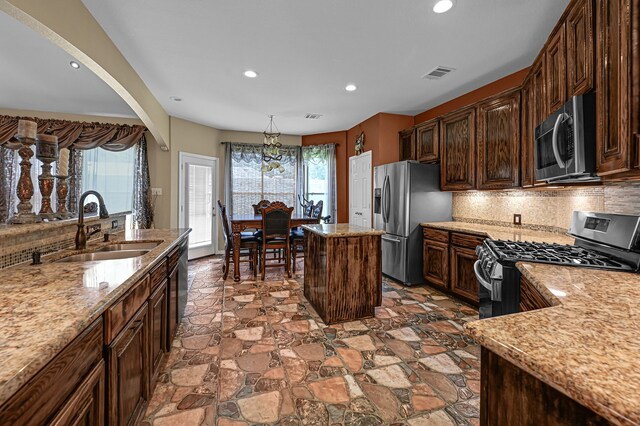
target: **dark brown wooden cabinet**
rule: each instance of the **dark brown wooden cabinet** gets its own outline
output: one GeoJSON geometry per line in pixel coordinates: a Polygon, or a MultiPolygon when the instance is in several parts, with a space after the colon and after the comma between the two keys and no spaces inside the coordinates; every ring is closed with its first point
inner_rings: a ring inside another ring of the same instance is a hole
{"type": "MultiPolygon", "coordinates": [[[[0,407],[0,425],[4,426],[49,424],[52,420],[62,425],[64,419],[98,419],[104,417],[104,405],[99,403],[98,394],[93,392],[100,392],[100,378],[98,373],[102,367],[103,329],[103,322],[101,317],[91,324],[44,367],[15,394],[0,407]],[[84,417],[78,418],[73,407],[78,407],[79,401],[86,401],[89,406],[84,417]]],[[[87,423],[100,425],[102,423],[87,423]]]]}
{"type": "Polygon", "coordinates": [[[566,54],[565,27],[564,22],[549,39],[545,52],[546,58],[547,100],[547,107],[548,111],[553,112],[562,106],[567,101],[566,78],[566,54]]]}
{"type": "Polygon", "coordinates": [[[449,267],[448,244],[436,242],[432,240],[424,239],[423,244],[423,274],[426,281],[433,286],[443,289],[447,289],[449,280],[449,267]]]}
{"type": "Polygon", "coordinates": [[[636,165],[639,141],[638,134],[638,84],[640,86],[638,64],[638,0],[596,0],[596,113],[597,119],[596,142],[596,167],[599,175],[606,176],[629,171],[636,165]]]}
{"type": "Polygon", "coordinates": [[[120,426],[137,424],[144,414],[149,398],[149,380],[151,369],[151,365],[149,357],[149,325],[148,306],[146,301],[136,314],[107,348],[108,380],[107,384],[108,404],[108,413],[110,424],[120,426]]]}
{"type": "Polygon", "coordinates": [[[520,176],[521,186],[526,188],[534,186],[534,163],[533,152],[534,136],[532,98],[532,79],[530,75],[525,80],[521,89],[521,116],[520,120],[521,138],[521,148],[520,165],[521,169],[520,176]]]}
{"type": "Polygon", "coordinates": [[[105,362],[101,360],[78,387],[73,394],[60,410],[53,420],[49,424],[49,426],[100,426],[104,425],[105,415],[104,407],[105,403],[105,362]]]}
{"type": "Polygon", "coordinates": [[[423,275],[426,282],[430,285],[445,292],[453,294],[476,306],[479,302],[478,293],[478,285],[473,266],[477,258],[475,254],[476,246],[482,244],[484,238],[479,236],[457,232],[450,232],[440,229],[423,227],[423,275]]]}
{"type": "Polygon", "coordinates": [[[476,127],[475,107],[470,107],[454,112],[443,117],[440,122],[441,162],[441,190],[464,190],[475,189],[476,153],[476,127]]]}
{"type": "Polygon", "coordinates": [[[416,127],[416,159],[421,162],[426,163],[436,162],[440,160],[439,143],[439,123],[437,119],[434,119],[421,124],[416,127]]]}
{"type": "Polygon", "coordinates": [[[533,284],[522,274],[520,284],[521,282],[520,300],[519,307],[521,312],[529,311],[548,307],[552,306],[533,284]]]}
{"type": "Polygon", "coordinates": [[[414,128],[410,128],[399,132],[399,161],[409,160],[413,160],[416,158],[415,151],[415,137],[416,133],[414,128]]]}
{"type": "Polygon", "coordinates": [[[150,324],[149,328],[150,338],[151,377],[150,392],[153,392],[162,361],[167,350],[167,339],[166,337],[168,309],[167,304],[167,285],[166,272],[165,278],[161,284],[156,288],[149,299],[149,314],[150,324]]]}
{"type": "Polygon", "coordinates": [[[477,108],[477,189],[505,189],[518,187],[520,183],[520,90],[516,90],[494,97],[479,104],[477,108]]]}
{"type": "Polygon", "coordinates": [[[594,23],[593,10],[593,0],[577,0],[571,7],[567,16],[565,23],[567,50],[566,67],[567,65],[567,91],[569,97],[586,93],[594,88],[594,80],[593,65],[595,56],[593,30],[594,23]]]}

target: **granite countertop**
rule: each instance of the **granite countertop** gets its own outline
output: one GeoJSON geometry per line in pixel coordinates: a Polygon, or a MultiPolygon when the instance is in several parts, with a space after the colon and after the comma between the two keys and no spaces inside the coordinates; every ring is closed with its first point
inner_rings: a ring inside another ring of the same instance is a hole
{"type": "MultiPolygon", "coordinates": [[[[8,399],[92,322],[102,314],[104,310],[129,290],[132,285],[189,233],[189,229],[168,230],[128,230],[115,241],[159,241],[159,245],[144,255],[136,258],[95,262],[51,263],[51,259],[61,258],[60,252],[43,258],[43,265],[23,264],[0,270],[0,371],[0,406],[8,399]]],[[[66,254],[78,253],[67,249],[66,254]]],[[[88,250],[95,249],[96,245],[91,245],[88,250]]]]}
{"type": "Polygon", "coordinates": [[[640,352],[640,340],[637,335],[640,330],[640,274],[531,263],[518,263],[517,267],[553,306],[548,308],[471,322],[465,325],[466,333],[483,346],[604,417],[615,424],[640,424],[640,369],[637,362],[640,352]]]}
{"type": "Polygon", "coordinates": [[[353,237],[356,236],[367,236],[382,235],[386,232],[380,230],[353,225],[346,223],[342,223],[340,224],[324,224],[302,225],[302,228],[327,238],[353,237]]]}
{"type": "Polygon", "coordinates": [[[574,244],[574,239],[565,234],[533,230],[525,228],[520,228],[481,224],[457,221],[450,222],[430,222],[422,223],[419,225],[451,231],[467,233],[499,240],[525,241],[555,243],[560,244],[574,244]]]}
{"type": "MultiPolygon", "coordinates": [[[[4,237],[14,235],[21,235],[27,232],[38,232],[44,230],[49,230],[53,228],[61,227],[69,225],[76,225],[78,221],[77,217],[61,220],[52,220],[47,222],[43,222],[30,224],[0,224],[0,235],[4,237]]],[[[105,219],[100,219],[99,214],[96,213],[92,214],[85,214],[84,219],[84,225],[103,220],[105,219]]],[[[131,211],[123,211],[125,212],[110,213],[110,217],[113,218],[120,216],[131,214],[131,211]]]]}

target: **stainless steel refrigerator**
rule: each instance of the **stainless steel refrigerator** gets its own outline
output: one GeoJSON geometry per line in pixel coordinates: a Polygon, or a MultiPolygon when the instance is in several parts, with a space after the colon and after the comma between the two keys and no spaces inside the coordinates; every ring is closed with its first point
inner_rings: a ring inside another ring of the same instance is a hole
{"type": "Polygon", "coordinates": [[[440,166],[436,164],[423,164],[413,161],[404,161],[374,167],[374,228],[386,231],[382,238],[382,272],[406,285],[414,285],[423,283],[423,244],[422,229],[419,224],[425,222],[450,221],[452,216],[452,193],[440,192],[440,166]]]}

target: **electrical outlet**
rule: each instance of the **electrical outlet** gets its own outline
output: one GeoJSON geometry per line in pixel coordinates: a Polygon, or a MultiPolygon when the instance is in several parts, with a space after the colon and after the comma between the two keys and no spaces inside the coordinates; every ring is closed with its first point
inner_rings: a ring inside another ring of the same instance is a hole
{"type": "Polygon", "coordinates": [[[111,225],[111,229],[117,229],[118,227],[118,220],[116,219],[117,220],[112,220],[111,225]]]}
{"type": "Polygon", "coordinates": [[[516,225],[522,225],[522,223],[521,214],[514,214],[513,217],[513,224],[516,225]]]}
{"type": "Polygon", "coordinates": [[[151,188],[151,195],[156,196],[161,196],[162,194],[162,188],[151,188]]]}

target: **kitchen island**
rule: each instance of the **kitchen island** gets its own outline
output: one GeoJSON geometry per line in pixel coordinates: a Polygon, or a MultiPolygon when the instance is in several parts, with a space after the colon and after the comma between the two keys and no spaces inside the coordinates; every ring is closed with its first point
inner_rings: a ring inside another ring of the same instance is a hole
{"type": "Polygon", "coordinates": [[[314,308],[326,324],[348,321],[374,316],[375,307],[381,304],[382,293],[381,238],[383,231],[347,224],[317,224],[302,226],[305,236],[304,250],[305,254],[304,294],[314,308]]]}
{"type": "Polygon", "coordinates": [[[550,307],[467,323],[464,331],[482,346],[482,366],[481,425],[567,424],[603,424],[640,425],[640,370],[637,365],[640,344],[638,340],[640,309],[637,302],[640,298],[640,274],[531,263],[518,263],[517,266],[527,283],[533,286],[550,307]]]}
{"type": "Polygon", "coordinates": [[[116,419],[120,425],[138,422],[144,412],[164,356],[170,347],[186,302],[186,249],[189,229],[170,230],[128,230],[115,241],[91,243],[86,250],[63,250],[43,258],[43,263],[38,265],[22,264],[0,270],[0,320],[0,425],[31,424],[75,424],[80,414],[87,424],[103,424],[103,418],[116,419]],[[64,262],[64,258],[91,253],[112,251],[119,244],[147,245],[148,249],[138,256],[116,260],[64,262]]]}

